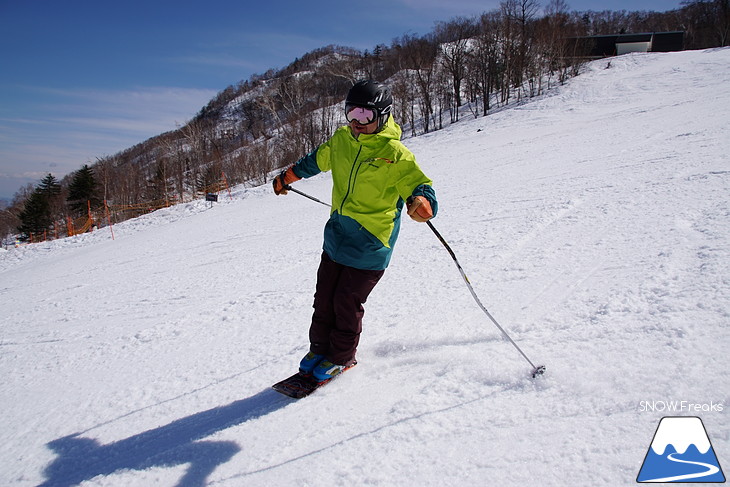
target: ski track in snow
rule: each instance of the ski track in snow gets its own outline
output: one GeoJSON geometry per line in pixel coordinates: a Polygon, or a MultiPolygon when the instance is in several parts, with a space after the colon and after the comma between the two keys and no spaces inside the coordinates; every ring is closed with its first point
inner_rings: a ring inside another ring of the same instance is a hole
{"type": "MultiPolygon", "coordinates": [[[[115,242],[106,229],[69,239],[0,252],[0,408],[0,485],[97,486],[431,485],[500,486],[633,485],[661,412],[639,412],[641,400],[682,400],[728,404],[727,361],[730,285],[728,190],[730,186],[730,48],[698,52],[625,56],[589,64],[586,73],[536,100],[405,142],[434,181],[441,209],[433,223],[451,245],[482,302],[534,362],[548,366],[544,378],[529,380],[529,366],[476,306],[446,251],[426,226],[405,220],[391,266],[367,303],[358,367],[308,398],[296,403],[269,390],[271,384],[290,374],[307,348],[307,329],[327,209],[296,194],[276,198],[267,186],[237,189],[211,209],[203,202],[187,203],[114,226],[115,242]]],[[[701,413],[721,464],[729,464],[730,426],[726,411],[701,413]]],[[[329,174],[297,183],[301,190],[328,201],[329,174]]]]}

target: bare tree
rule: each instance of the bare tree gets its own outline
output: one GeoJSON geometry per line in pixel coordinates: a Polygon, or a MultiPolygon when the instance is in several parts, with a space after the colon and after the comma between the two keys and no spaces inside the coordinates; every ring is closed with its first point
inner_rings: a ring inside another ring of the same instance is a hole
{"type": "Polygon", "coordinates": [[[557,76],[560,83],[564,82],[567,78],[571,60],[569,55],[567,38],[577,35],[570,21],[567,3],[563,0],[551,0],[545,8],[544,17],[537,22],[535,35],[539,50],[543,54],[548,74],[548,89],[550,88],[549,83],[553,76],[557,76]]]}
{"type": "Polygon", "coordinates": [[[727,46],[729,42],[730,30],[730,0],[689,0],[684,2],[685,6],[681,13],[681,21],[687,34],[687,43],[689,48],[700,49],[711,47],[727,46]]]}
{"type": "Polygon", "coordinates": [[[410,132],[411,136],[416,136],[414,119],[415,115],[415,100],[416,96],[414,86],[414,82],[411,69],[404,69],[397,72],[391,79],[390,89],[394,99],[394,108],[393,117],[404,127],[410,127],[410,132]]]}
{"type": "Polygon", "coordinates": [[[436,78],[436,59],[438,51],[438,44],[432,36],[417,37],[410,35],[405,35],[397,41],[397,48],[402,58],[405,68],[412,70],[417,89],[420,114],[424,124],[424,132],[430,132],[432,118],[434,114],[434,85],[436,78]]]}
{"type": "Polygon", "coordinates": [[[490,13],[485,13],[480,17],[479,30],[475,40],[475,44],[470,57],[469,69],[470,79],[472,79],[482,101],[482,114],[487,115],[490,108],[491,94],[498,87],[501,65],[499,55],[501,42],[500,37],[501,14],[498,10],[490,13]]]}
{"type": "MultiPolygon", "coordinates": [[[[505,23],[504,40],[509,47],[505,53],[508,57],[508,83],[517,88],[522,86],[530,64],[532,64],[532,37],[531,33],[532,22],[540,6],[536,0],[503,0],[500,5],[505,23]]],[[[509,91],[506,96],[509,98],[509,91]]]]}
{"type": "Polygon", "coordinates": [[[436,29],[436,39],[441,43],[441,64],[446,71],[450,75],[453,92],[453,105],[455,114],[452,118],[452,122],[458,121],[458,110],[462,105],[462,83],[467,75],[467,60],[471,53],[470,40],[476,35],[477,29],[473,20],[461,17],[450,21],[437,24],[436,29]]]}
{"type": "Polygon", "coordinates": [[[206,162],[208,145],[211,135],[211,129],[206,122],[200,119],[193,119],[181,128],[180,132],[184,139],[186,145],[184,161],[185,161],[185,175],[186,185],[194,191],[198,180],[206,162]]]}

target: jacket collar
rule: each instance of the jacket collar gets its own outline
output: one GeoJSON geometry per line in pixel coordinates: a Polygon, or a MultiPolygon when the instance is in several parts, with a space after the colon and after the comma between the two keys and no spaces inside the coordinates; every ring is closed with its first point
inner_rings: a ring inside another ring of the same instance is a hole
{"type": "Polygon", "coordinates": [[[362,134],[358,137],[357,141],[366,146],[379,145],[377,144],[388,140],[400,140],[402,132],[401,128],[394,120],[392,116],[390,116],[380,132],[373,134],[362,134]]]}

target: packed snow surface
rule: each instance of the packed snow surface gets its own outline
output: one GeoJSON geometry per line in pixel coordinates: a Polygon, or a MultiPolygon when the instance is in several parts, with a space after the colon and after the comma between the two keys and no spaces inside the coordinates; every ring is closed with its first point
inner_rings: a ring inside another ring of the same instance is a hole
{"type": "MultiPolygon", "coordinates": [[[[357,367],[305,400],[293,401],[270,390],[271,384],[293,373],[308,347],[307,333],[327,208],[295,194],[275,197],[268,186],[236,189],[211,208],[204,202],[183,204],[114,226],[115,241],[107,227],[83,236],[8,250],[0,255],[0,485],[7,486],[341,486],[610,486],[633,485],[662,416],[700,416],[722,466],[730,466],[728,350],[730,343],[730,49],[662,54],[633,54],[589,64],[585,73],[542,97],[486,117],[462,121],[438,132],[405,141],[435,184],[441,211],[433,222],[452,247],[480,299],[532,361],[548,368],[543,378],[530,379],[531,367],[476,305],[448,253],[427,226],[406,219],[390,267],[368,301],[357,367]]],[[[299,190],[329,201],[329,174],[296,183],[299,190]]]]}

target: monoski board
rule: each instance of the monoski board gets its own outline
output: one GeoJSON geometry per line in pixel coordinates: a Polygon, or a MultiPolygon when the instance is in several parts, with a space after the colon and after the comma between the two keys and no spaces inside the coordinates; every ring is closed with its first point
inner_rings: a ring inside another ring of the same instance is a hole
{"type": "Polygon", "coordinates": [[[327,384],[338,377],[343,373],[356,365],[354,364],[345,368],[341,373],[330,379],[323,381],[318,381],[310,374],[303,374],[299,372],[273,385],[272,388],[277,392],[296,399],[300,399],[308,396],[321,387],[327,384]]]}

